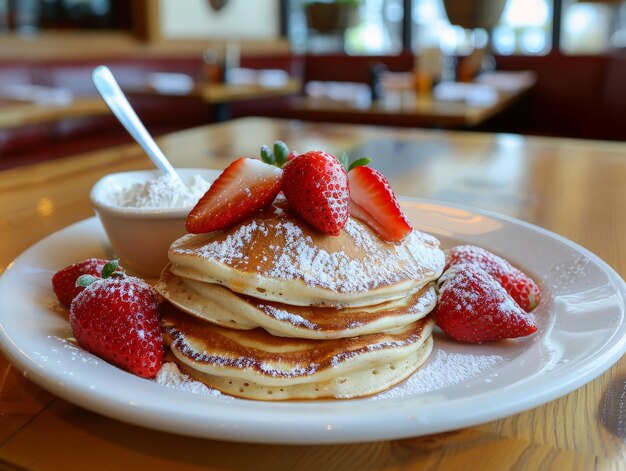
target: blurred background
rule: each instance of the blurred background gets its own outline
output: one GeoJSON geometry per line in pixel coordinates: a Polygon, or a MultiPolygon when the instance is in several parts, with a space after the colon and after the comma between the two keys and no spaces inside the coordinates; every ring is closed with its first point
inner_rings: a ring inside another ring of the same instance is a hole
{"type": "Polygon", "coordinates": [[[0,168],[14,167],[126,142],[130,139],[98,99],[89,77],[95,65],[108,64],[151,133],[158,134],[243,116],[267,116],[306,120],[414,127],[446,128],[592,139],[626,140],[626,1],[602,0],[129,0],[0,0],[0,168]]]}

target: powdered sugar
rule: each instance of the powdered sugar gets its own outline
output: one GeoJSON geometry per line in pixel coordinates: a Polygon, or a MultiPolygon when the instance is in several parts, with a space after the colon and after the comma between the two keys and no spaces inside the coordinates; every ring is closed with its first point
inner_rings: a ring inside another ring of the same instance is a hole
{"type": "Polygon", "coordinates": [[[165,362],[157,374],[155,380],[158,384],[175,389],[200,395],[217,397],[222,396],[221,392],[210,388],[203,383],[199,381],[194,380],[189,376],[181,371],[175,363],[171,362],[165,362]]]}
{"type": "MultiPolygon", "coordinates": [[[[236,262],[242,263],[248,262],[248,257],[245,253],[245,249],[251,244],[252,236],[259,228],[254,220],[248,224],[240,226],[240,228],[228,236],[224,242],[211,242],[197,251],[202,255],[213,258],[224,263],[232,264],[236,262]]],[[[185,253],[189,253],[193,254],[194,250],[174,249],[178,252],[185,253]]]]}
{"type": "Polygon", "coordinates": [[[460,245],[446,251],[446,259],[449,264],[471,263],[476,264],[493,276],[498,278],[504,274],[518,271],[508,261],[480,247],[471,245],[460,245]]]}
{"type": "Polygon", "coordinates": [[[498,355],[485,355],[458,353],[449,353],[439,348],[425,365],[402,384],[383,393],[373,397],[373,399],[384,399],[411,396],[428,393],[450,387],[475,378],[504,364],[505,358],[498,355]]]}
{"type": "Polygon", "coordinates": [[[349,359],[362,354],[365,352],[369,352],[388,349],[392,350],[406,347],[419,341],[422,339],[422,333],[420,329],[420,332],[413,332],[403,339],[397,340],[384,340],[364,346],[360,349],[342,352],[336,354],[332,357],[330,362],[333,367],[336,367],[349,359]]]}
{"type": "Polygon", "coordinates": [[[222,240],[215,240],[193,250],[173,246],[173,252],[196,255],[242,270],[257,269],[259,276],[289,281],[299,279],[309,286],[325,288],[340,293],[363,292],[383,286],[432,278],[440,272],[444,263],[444,253],[436,247],[425,244],[416,231],[411,233],[402,244],[395,245],[383,243],[376,235],[366,230],[361,224],[350,218],[344,227],[346,240],[341,249],[324,249],[305,233],[300,225],[285,216],[272,219],[256,218],[238,227],[222,240]],[[263,270],[257,264],[247,267],[252,253],[260,259],[270,261],[263,270]],[[355,257],[349,250],[356,250],[363,257],[355,257]],[[280,242],[267,244],[267,237],[280,242]]]}
{"type": "Polygon", "coordinates": [[[439,308],[440,316],[453,310],[471,315],[473,319],[478,316],[482,319],[499,314],[503,316],[512,316],[523,313],[518,305],[514,302],[501,285],[480,268],[470,264],[462,264],[451,267],[439,280],[439,308]]]}
{"type": "MultiPolygon", "coordinates": [[[[428,363],[401,384],[371,398],[375,400],[415,396],[440,390],[466,382],[495,369],[503,365],[507,361],[504,357],[497,355],[485,355],[447,352],[439,348],[430,358],[428,363]]],[[[165,362],[154,381],[162,385],[176,389],[197,394],[216,397],[222,395],[219,391],[211,389],[201,382],[194,380],[178,369],[177,365],[172,362],[165,362]]],[[[333,358],[332,365],[336,366],[354,356],[354,352],[346,353],[345,352],[333,358]]],[[[310,368],[301,368],[297,375],[314,373],[310,368]]],[[[265,365],[266,372],[274,371],[269,365],[265,365]]]]}
{"type": "Polygon", "coordinates": [[[157,294],[152,287],[142,279],[130,276],[124,276],[122,277],[115,277],[98,280],[87,286],[74,300],[70,311],[71,313],[82,308],[83,305],[96,300],[104,301],[108,297],[116,302],[123,303],[130,305],[136,310],[141,306],[144,311],[149,308],[155,308],[158,300],[157,294]]]}
{"type": "Polygon", "coordinates": [[[192,207],[204,194],[210,186],[210,183],[200,175],[194,175],[184,184],[168,175],[160,175],[155,179],[144,182],[136,183],[118,193],[113,195],[116,204],[123,207],[150,208],[183,208],[192,207]]]}
{"type": "Polygon", "coordinates": [[[568,288],[580,280],[585,276],[590,259],[580,254],[576,254],[569,259],[562,263],[554,265],[550,270],[549,278],[552,290],[560,291],[568,288]]]}
{"type": "Polygon", "coordinates": [[[413,314],[420,313],[424,312],[427,308],[435,303],[437,299],[437,295],[435,289],[427,289],[419,299],[418,302],[411,306],[408,311],[409,314],[413,314]]]}
{"type": "Polygon", "coordinates": [[[356,356],[357,352],[353,351],[349,351],[347,352],[341,352],[335,355],[331,358],[331,363],[332,367],[336,367],[342,363],[356,356]]]}
{"type": "Polygon", "coordinates": [[[285,248],[280,251],[273,267],[264,274],[274,278],[287,280],[301,278],[309,285],[316,285],[332,289],[335,282],[333,276],[334,272],[341,281],[337,285],[337,289],[346,284],[348,272],[356,270],[355,262],[347,257],[345,253],[341,251],[332,253],[317,248],[310,237],[304,235],[300,227],[288,221],[277,224],[276,229],[285,239],[285,248]]]}
{"type": "Polygon", "coordinates": [[[196,351],[190,344],[184,333],[165,327],[174,338],[170,348],[178,350],[183,355],[191,359],[195,362],[210,364],[217,367],[227,368],[256,370],[265,374],[275,377],[288,378],[311,375],[315,374],[319,365],[312,363],[307,365],[293,364],[280,370],[273,366],[263,361],[254,358],[243,356],[231,356],[227,354],[203,352],[196,351]]]}
{"type": "Polygon", "coordinates": [[[94,367],[100,365],[101,363],[98,357],[88,353],[84,350],[76,345],[74,339],[71,340],[59,337],[55,335],[48,335],[47,339],[54,344],[49,350],[48,355],[38,351],[34,351],[31,355],[39,361],[39,362],[46,363],[54,361],[58,364],[62,363],[58,356],[62,351],[64,357],[73,361],[77,361],[88,364],[94,367]]]}
{"type": "MultiPolygon", "coordinates": [[[[322,326],[315,322],[300,315],[288,311],[272,305],[258,302],[257,307],[266,314],[271,317],[282,322],[286,322],[294,326],[305,328],[311,330],[321,330],[322,326]]],[[[418,297],[417,301],[410,305],[406,312],[407,315],[417,315],[426,312],[429,308],[435,304],[437,297],[435,290],[431,288],[423,291],[423,294],[418,297]]],[[[366,322],[354,320],[346,324],[344,328],[353,330],[363,326],[366,322]]],[[[342,310],[336,310],[335,313],[341,315],[342,310]]]]}
{"type": "Polygon", "coordinates": [[[320,326],[298,315],[290,313],[288,311],[274,307],[269,305],[262,304],[258,306],[264,311],[264,312],[278,320],[288,322],[296,326],[303,326],[309,329],[314,330],[318,330],[320,326]]]}
{"type": "Polygon", "coordinates": [[[408,342],[402,341],[385,341],[367,345],[367,351],[375,351],[383,349],[390,349],[399,348],[403,347],[408,344],[408,342]]]}
{"type": "Polygon", "coordinates": [[[259,370],[272,377],[290,378],[303,377],[313,375],[318,372],[319,365],[315,363],[311,363],[303,366],[299,365],[295,365],[284,370],[280,370],[274,365],[264,362],[260,362],[258,365],[259,370]]]}

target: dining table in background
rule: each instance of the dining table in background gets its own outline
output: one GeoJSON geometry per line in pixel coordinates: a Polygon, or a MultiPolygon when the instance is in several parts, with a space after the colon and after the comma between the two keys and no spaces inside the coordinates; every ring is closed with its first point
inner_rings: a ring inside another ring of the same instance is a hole
{"type": "Polygon", "coordinates": [[[158,80],[149,80],[145,85],[124,87],[124,92],[131,96],[148,96],[171,97],[175,98],[181,96],[200,98],[204,103],[213,107],[214,115],[213,120],[220,122],[230,118],[230,105],[235,102],[293,95],[299,94],[302,87],[302,81],[296,78],[289,78],[281,82],[268,85],[256,82],[246,83],[236,83],[201,81],[192,82],[181,87],[177,82],[177,74],[157,74],[158,80]],[[173,80],[169,84],[170,76],[173,80]]]}
{"type": "Polygon", "coordinates": [[[380,95],[372,98],[373,91],[366,84],[335,82],[310,82],[305,85],[305,95],[292,97],[290,101],[289,117],[303,120],[344,122],[396,126],[406,126],[451,129],[471,129],[484,123],[488,120],[510,108],[524,98],[535,86],[536,76],[530,71],[510,72],[499,72],[483,73],[472,82],[465,83],[449,81],[443,81],[430,88],[420,90],[412,73],[388,73],[381,78],[381,83],[376,86],[380,95]]]}
{"type": "MultiPolygon", "coordinates": [[[[368,443],[324,445],[273,445],[232,443],[181,436],[131,425],[87,411],[36,386],[0,355],[0,468],[9,470],[126,469],[256,469],[340,470],[391,469],[514,469],[623,470],[626,462],[626,359],[622,359],[596,379],[562,397],[532,409],[497,420],[459,430],[434,435],[368,443]]],[[[297,150],[323,149],[336,154],[346,151],[352,157],[368,156],[388,178],[397,194],[471,206],[515,217],[555,232],[591,250],[607,262],[623,277],[626,273],[626,147],[621,143],[431,130],[399,129],[253,118],[246,118],[173,133],[158,139],[163,151],[177,167],[225,168],[235,157],[257,155],[261,144],[281,139],[297,150]]],[[[68,225],[93,215],[88,195],[94,182],[107,173],[152,167],[150,162],[137,145],[128,145],[0,172],[0,266],[7,267],[16,256],[40,239],[68,225]]]]}
{"type": "Polygon", "coordinates": [[[90,117],[110,114],[110,111],[104,102],[98,97],[74,97],[66,102],[60,103],[39,103],[35,101],[0,99],[0,130],[15,128],[28,125],[53,123],[65,119],[90,117]]]}

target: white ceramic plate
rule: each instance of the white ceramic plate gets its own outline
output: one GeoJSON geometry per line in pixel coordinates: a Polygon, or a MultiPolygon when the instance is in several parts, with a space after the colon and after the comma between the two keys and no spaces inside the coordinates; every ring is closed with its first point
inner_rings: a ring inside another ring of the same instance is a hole
{"type": "Polygon", "coordinates": [[[488,345],[465,345],[452,342],[437,334],[433,353],[427,364],[408,381],[386,393],[373,398],[345,401],[266,403],[222,397],[209,397],[171,388],[127,374],[66,341],[72,334],[63,313],[56,311],[49,280],[57,269],[85,258],[111,256],[106,236],[95,217],[72,225],[40,241],[15,260],[0,280],[0,343],[9,360],[30,379],[55,394],[84,407],[116,419],[171,432],[225,440],[273,443],[338,443],[392,439],[436,433],[482,423],[514,414],[557,398],[592,380],[616,362],[626,350],[626,325],[624,321],[626,284],[608,265],[587,250],[555,234],[514,219],[481,211],[427,201],[404,199],[404,208],[416,227],[438,236],[445,247],[461,243],[472,243],[496,251],[541,280],[544,298],[536,313],[540,331],[531,338],[488,345]]]}

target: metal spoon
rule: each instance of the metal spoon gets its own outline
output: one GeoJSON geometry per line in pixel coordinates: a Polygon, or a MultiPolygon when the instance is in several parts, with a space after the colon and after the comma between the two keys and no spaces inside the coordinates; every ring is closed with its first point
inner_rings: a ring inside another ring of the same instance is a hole
{"type": "Polygon", "coordinates": [[[92,80],[96,88],[103,99],[120,122],[137,142],[154,163],[161,171],[182,183],[181,178],[158,146],[141,121],[123,93],[109,68],[101,65],[95,68],[92,73],[92,80]]]}

